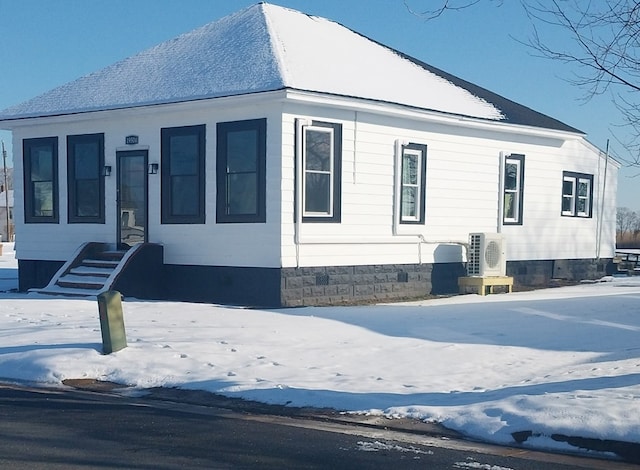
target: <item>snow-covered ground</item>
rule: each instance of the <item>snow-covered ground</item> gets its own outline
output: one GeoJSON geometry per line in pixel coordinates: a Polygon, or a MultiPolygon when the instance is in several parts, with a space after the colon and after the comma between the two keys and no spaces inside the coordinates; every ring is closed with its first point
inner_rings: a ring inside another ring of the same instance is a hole
{"type": "MultiPolygon", "coordinates": [[[[551,433],[640,443],[640,277],[620,277],[577,286],[489,296],[469,295],[410,303],[366,306],[260,310],[200,304],[127,300],[123,304],[128,347],[110,355],[103,355],[97,301],[0,292],[0,378],[58,385],[67,378],[95,378],[143,388],[160,386],[205,390],[225,395],[293,406],[317,406],[435,421],[473,437],[500,443],[513,443],[512,432],[533,431],[524,445],[538,447],[564,447],[550,438],[551,433]]],[[[4,254],[0,259],[0,291],[15,288],[17,272],[11,245],[4,244],[4,254]]]]}

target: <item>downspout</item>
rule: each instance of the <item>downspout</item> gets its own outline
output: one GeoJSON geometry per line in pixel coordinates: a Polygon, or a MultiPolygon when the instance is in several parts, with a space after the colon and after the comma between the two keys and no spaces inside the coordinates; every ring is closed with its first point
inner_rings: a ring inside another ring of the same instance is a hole
{"type": "Polygon", "coordinates": [[[294,222],[294,241],[296,253],[296,268],[300,268],[300,254],[301,234],[303,209],[302,204],[302,186],[303,176],[302,161],[303,141],[304,127],[311,124],[308,120],[302,119],[296,119],[295,133],[295,190],[294,199],[295,203],[294,208],[295,217],[294,222]]]}
{"type": "Polygon", "coordinates": [[[358,138],[357,140],[358,128],[358,111],[354,111],[354,121],[353,144],[353,184],[357,184],[357,163],[358,155],[357,146],[358,138]]]}
{"type": "Polygon", "coordinates": [[[498,188],[497,201],[497,208],[496,233],[502,233],[502,225],[504,210],[504,205],[503,201],[504,195],[504,182],[505,160],[505,156],[504,152],[500,152],[499,157],[499,179],[497,187],[498,188]]]}
{"type": "MultiPolygon", "coordinates": [[[[603,218],[605,202],[606,190],[607,178],[609,147],[609,140],[608,138],[606,144],[605,157],[605,161],[604,174],[602,186],[602,196],[600,202],[600,213],[598,218],[596,240],[596,259],[600,261],[601,245],[603,225],[603,218]]],[[[600,155],[598,161],[600,165],[600,155]]]]}

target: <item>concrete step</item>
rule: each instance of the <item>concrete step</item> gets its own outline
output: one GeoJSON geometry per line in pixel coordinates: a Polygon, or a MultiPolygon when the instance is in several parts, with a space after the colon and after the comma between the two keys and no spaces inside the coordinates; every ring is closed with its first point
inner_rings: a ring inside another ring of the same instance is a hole
{"type": "Polygon", "coordinates": [[[93,258],[91,259],[84,259],[82,262],[82,266],[91,267],[111,268],[112,269],[118,266],[119,261],[113,260],[97,259],[93,258]]]}
{"type": "Polygon", "coordinates": [[[128,251],[124,250],[107,250],[101,252],[94,255],[97,259],[120,261],[128,251]]]}
{"type": "Polygon", "coordinates": [[[52,295],[58,295],[78,297],[96,297],[102,291],[98,289],[81,289],[69,287],[61,287],[57,285],[47,289],[30,289],[29,292],[41,294],[52,295]]]}
{"type": "Polygon", "coordinates": [[[102,277],[107,278],[114,270],[114,266],[103,267],[101,266],[88,266],[84,264],[71,269],[69,272],[71,274],[82,276],[102,277]]]}
{"type": "Polygon", "coordinates": [[[56,285],[61,287],[65,287],[79,289],[100,289],[104,286],[105,278],[103,277],[77,276],[77,275],[68,274],[58,279],[56,285]]]}

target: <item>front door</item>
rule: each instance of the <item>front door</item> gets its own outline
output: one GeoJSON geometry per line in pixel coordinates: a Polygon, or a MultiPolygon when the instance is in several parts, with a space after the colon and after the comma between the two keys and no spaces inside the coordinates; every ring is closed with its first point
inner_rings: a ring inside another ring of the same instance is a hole
{"type": "Polygon", "coordinates": [[[148,186],[147,167],[147,150],[142,151],[129,151],[117,152],[117,177],[118,181],[117,202],[119,219],[118,230],[118,240],[120,245],[132,246],[147,241],[147,190],[148,186]]]}

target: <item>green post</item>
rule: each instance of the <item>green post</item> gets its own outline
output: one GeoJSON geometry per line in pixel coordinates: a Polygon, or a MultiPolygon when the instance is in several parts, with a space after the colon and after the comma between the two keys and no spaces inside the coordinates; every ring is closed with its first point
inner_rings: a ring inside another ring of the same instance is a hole
{"type": "Polygon", "coordinates": [[[108,291],[98,295],[97,297],[103,345],[103,354],[109,354],[121,350],[127,346],[123,317],[121,298],[121,293],[117,291],[108,291]]]}

